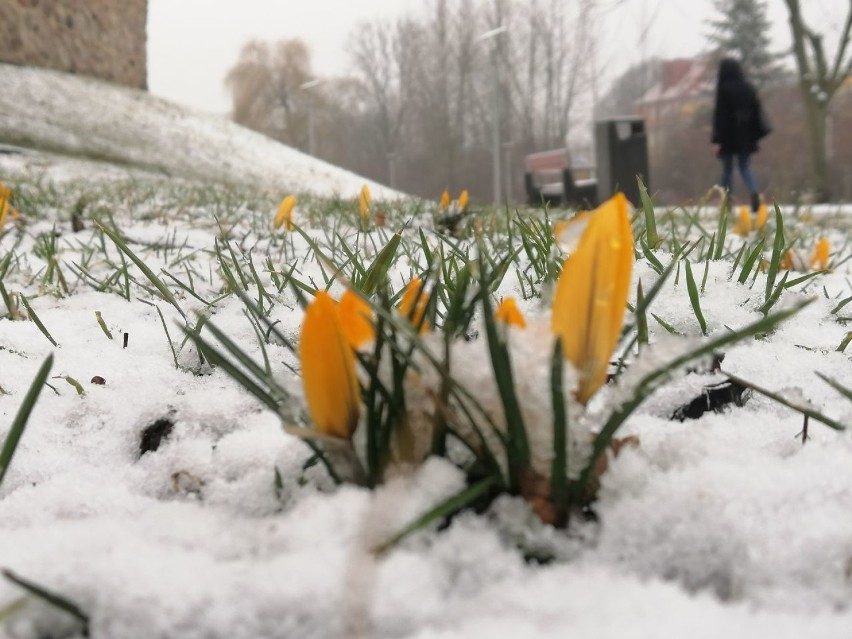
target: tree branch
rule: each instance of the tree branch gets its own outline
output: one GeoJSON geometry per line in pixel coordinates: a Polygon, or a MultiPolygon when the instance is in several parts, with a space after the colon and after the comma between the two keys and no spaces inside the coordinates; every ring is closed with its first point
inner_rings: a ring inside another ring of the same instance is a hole
{"type": "Polygon", "coordinates": [[[852,56],[846,63],[844,68],[844,60],[848,47],[852,30],[852,3],[851,1],[846,15],[834,64],[830,81],[831,85],[831,96],[840,87],[852,68],[852,56]]]}

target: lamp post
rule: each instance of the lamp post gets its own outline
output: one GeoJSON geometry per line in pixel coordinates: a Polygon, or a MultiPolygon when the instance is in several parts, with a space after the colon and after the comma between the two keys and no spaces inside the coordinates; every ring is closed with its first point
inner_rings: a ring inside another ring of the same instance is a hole
{"type": "MultiPolygon", "coordinates": [[[[310,97],[308,109],[308,151],[311,156],[315,156],[314,116],[313,112],[315,105],[312,94],[310,97]]],[[[298,89],[307,91],[318,86],[323,82],[319,79],[312,79],[301,84],[298,89]]]]}
{"type": "MultiPolygon", "coordinates": [[[[499,57],[496,42],[492,53],[494,64],[493,106],[492,121],[492,144],[493,200],[495,205],[499,205],[501,200],[501,154],[500,131],[500,90],[499,57]]],[[[507,32],[508,28],[504,24],[478,35],[477,41],[482,42],[492,39],[507,32]]]]}

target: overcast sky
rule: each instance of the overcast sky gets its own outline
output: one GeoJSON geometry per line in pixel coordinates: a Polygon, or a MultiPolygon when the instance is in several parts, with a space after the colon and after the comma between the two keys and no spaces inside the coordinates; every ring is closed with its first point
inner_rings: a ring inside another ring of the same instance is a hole
{"type": "MultiPolygon", "coordinates": [[[[352,27],[361,20],[380,16],[389,17],[420,12],[427,0],[149,0],[148,45],[149,85],[151,92],[184,104],[212,112],[227,113],[230,107],[229,97],[224,88],[224,76],[237,60],[240,48],[248,39],[275,40],[301,38],[310,46],[315,73],[319,75],[344,74],[349,66],[344,45],[352,27]]],[[[645,57],[657,56],[670,57],[694,55],[706,47],[707,20],[714,14],[712,0],[600,0],[599,67],[604,84],[616,73],[645,57]]],[[[815,22],[828,29],[837,29],[845,3],[840,0],[804,0],[805,10],[815,22]]],[[[783,0],[769,0],[770,19],[774,22],[772,34],[778,48],[788,45],[789,37],[783,0]]]]}

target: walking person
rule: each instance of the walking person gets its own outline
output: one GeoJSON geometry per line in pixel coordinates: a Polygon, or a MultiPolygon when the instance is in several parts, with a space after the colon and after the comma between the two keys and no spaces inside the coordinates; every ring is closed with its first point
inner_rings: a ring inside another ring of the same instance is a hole
{"type": "Polygon", "coordinates": [[[760,200],[758,183],[751,169],[751,157],[758,149],[758,141],[771,132],[756,90],[746,77],[739,62],[731,58],[726,58],[721,61],[718,72],[713,121],[712,143],[717,146],[717,156],[722,160],[722,172],[721,185],[729,198],[732,190],[733,167],[735,159],[743,180],[750,193],[752,211],[758,211],[760,200]]]}

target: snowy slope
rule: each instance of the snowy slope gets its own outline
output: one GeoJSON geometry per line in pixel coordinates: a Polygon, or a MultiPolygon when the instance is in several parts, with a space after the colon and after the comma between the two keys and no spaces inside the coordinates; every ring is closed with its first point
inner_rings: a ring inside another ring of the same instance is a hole
{"type": "Polygon", "coordinates": [[[88,78],[51,71],[0,64],[0,142],[125,165],[183,178],[254,186],[277,192],[293,192],[352,197],[366,181],[377,198],[394,198],[398,193],[251,131],[225,119],[191,110],[139,91],[88,78]]]}

